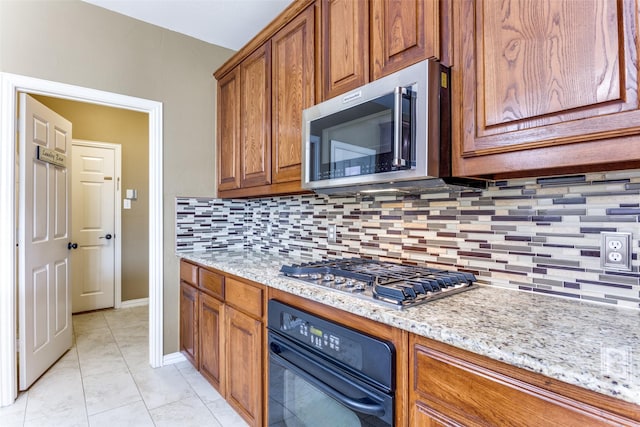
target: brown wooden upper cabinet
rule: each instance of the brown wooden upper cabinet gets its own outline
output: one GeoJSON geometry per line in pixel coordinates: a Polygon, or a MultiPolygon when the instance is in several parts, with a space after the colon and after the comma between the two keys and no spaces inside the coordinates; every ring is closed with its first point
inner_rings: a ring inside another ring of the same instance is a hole
{"type": "Polygon", "coordinates": [[[371,51],[372,80],[385,76],[427,58],[440,58],[440,51],[439,0],[371,0],[371,29],[370,33],[371,51]]]}
{"type": "Polygon", "coordinates": [[[369,81],[369,5],[367,0],[322,0],[322,34],[323,62],[322,66],[323,88],[323,99],[328,99],[363,85],[369,81]]]}
{"type": "Polygon", "coordinates": [[[302,111],[315,103],[315,57],[314,11],[313,6],[296,17],[272,38],[272,111],[273,183],[296,182],[299,189],[301,178],[301,159],[302,111]]]}
{"type": "Polygon", "coordinates": [[[241,154],[241,187],[244,188],[270,184],[271,180],[271,80],[271,45],[268,41],[240,64],[240,82],[241,126],[240,138],[241,154]]]}
{"type": "Polygon", "coordinates": [[[301,138],[302,110],[315,104],[315,8],[313,4],[292,17],[267,40],[257,46],[238,64],[229,69],[222,68],[215,73],[218,80],[218,120],[217,125],[218,197],[248,197],[301,192],[301,138]]]}
{"type": "Polygon", "coordinates": [[[241,119],[239,95],[240,91],[240,67],[236,67],[223,77],[218,80],[217,99],[217,162],[218,192],[240,188],[240,170],[241,166],[240,143],[240,123],[241,119]]]}
{"type": "Polygon", "coordinates": [[[453,20],[453,66],[452,70],[453,106],[454,174],[464,176],[520,176],[544,173],[634,167],[631,163],[640,161],[640,111],[638,101],[638,48],[636,42],[639,16],[637,0],[607,0],[534,2],[521,0],[457,0],[452,2],[453,20]]]}
{"type": "Polygon", "coordinates": [[[440,57],[440,35],[439,0],[322,0],[322,69],[323,99],[329,99],[425,59],[440,57]]]}

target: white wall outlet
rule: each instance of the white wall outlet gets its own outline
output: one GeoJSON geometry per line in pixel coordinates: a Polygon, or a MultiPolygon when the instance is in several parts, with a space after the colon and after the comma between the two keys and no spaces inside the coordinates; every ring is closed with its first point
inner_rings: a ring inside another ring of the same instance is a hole
{"type": "Polygon", "coordinates": [[[327,227],[327,239],[329,243],[336,243],[337,233],[335,224],[329,224],[327,227]]]}
{"type": "Polygon", "coordinates": [[[605,232],[601,232],[601,251],[600,255],[601,261],[601,266],[605,268],[629,271],[631,270],[631,233],[605,232]]]}
{"type": "Polygon", "coordinates": [[[603,345],[601,348],[601,374],[619,380],[631,381],[633,375],[632,368],[632,353],[631,348],[626,346],[618,347],[607,347],[603,345]]]}

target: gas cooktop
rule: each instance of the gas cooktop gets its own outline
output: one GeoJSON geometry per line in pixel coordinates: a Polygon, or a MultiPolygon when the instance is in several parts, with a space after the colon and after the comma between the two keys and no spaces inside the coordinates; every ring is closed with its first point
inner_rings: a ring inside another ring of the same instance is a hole
{"type": "Polygon", "coordinates": [[[285,275],[316,285],[337,290],[397,308],[409,307],[472,289],[478,287],[475,276],[471,273],[450,271],[432,268],[400,264],[389,262],[351,258],[290,265],[283,265],[279,271],[285,275]]]}

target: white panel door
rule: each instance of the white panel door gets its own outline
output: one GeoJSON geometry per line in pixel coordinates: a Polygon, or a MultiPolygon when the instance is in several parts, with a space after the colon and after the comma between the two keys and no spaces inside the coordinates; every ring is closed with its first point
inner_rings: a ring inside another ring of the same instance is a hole
{"type": "Polygon", "coordinates": [[[74,142],[72,150],[72,209],[74,213],[74,220],[72,226],[73,243],[78,245],[74,252],[74,260],[72,274],[72,312],[76,313],[110,307],[114,307],[115,273],[115,180],[115,148],[89,146],[74,142]]]}
{"type": "Polygon", "coordinates": [[[70,181],[68,165],[60,166],[37,159],[37,152],[41,150],[41,157],[55,157],[68,161],[67,157],[71,148],[72,128],[71,123],[26,94],[20,94],[19,158],[20,162],[18,253],[19,263],[19,388],[24,391],[72,346],[71,299],[69,286],[70,264],[68,245],[69,241],[70,209],[70,181]]]}

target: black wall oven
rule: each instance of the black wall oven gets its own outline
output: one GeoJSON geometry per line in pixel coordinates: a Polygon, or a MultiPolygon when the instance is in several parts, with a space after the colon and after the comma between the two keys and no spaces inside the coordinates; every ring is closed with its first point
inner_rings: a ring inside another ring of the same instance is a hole
{"type": "Polygon", "coordinates": [[[268,413],[270,426],[305,427],[321,427],[394,426],[395,354],[393,345],[274,300],[270,300],[268,315],[269,377],[268,413]]]}

